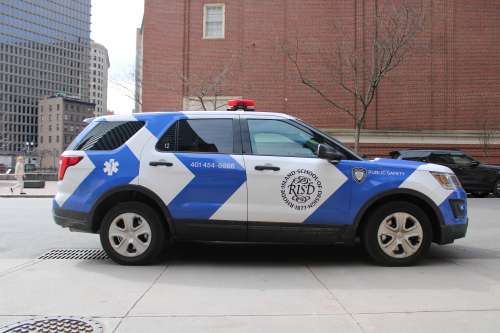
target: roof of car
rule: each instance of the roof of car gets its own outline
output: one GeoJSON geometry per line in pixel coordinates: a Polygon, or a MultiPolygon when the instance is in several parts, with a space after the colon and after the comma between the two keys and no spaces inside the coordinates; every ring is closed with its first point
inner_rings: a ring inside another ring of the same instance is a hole
{"type": "Polygon", "coordinates": [[[191,116],[197,116],[201,115],[209,117],[236,115],[266,116],[277,116],[282,117],[288,119],[298,119],[294,117],[283,113],[269,112],[241,111],[163,111],[161,112],[152,112],[128,114],[118,115],[102,116],[94,118],[89,118],[85,120],[86,122],[99,121],[139,121],[143,120],[146,121],[149,119],[159,117],[168,117],[177,115],[183,115],[189,118],[191,116]]]}

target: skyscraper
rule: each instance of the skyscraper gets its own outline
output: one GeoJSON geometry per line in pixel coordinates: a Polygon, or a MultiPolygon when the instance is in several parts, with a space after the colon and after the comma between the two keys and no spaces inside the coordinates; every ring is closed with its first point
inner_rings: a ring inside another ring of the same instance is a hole
{"type": "Polygon", "coordinates": [[[57,93],[61,93],[73,98],[80,98],[85,102],[89,102],[90,48],[90,0],[0,0],[0,140],[0,154],[19,155],[27,142],[33,142],[35,147],[38,143],[37,123],[38,111],[38,100],[57,93]]]}
{"type": "Polygon", "coordinates": [[[107,49],[101,44],[91,41],[90,44],[91,48],[90,59],[91,63],[90,74],[90,86],[89,97],[91,102],[96,104],[95,111],[95,116],[102,116],[107,114],[107,101],[108,79],[108,70],[110,66],[110,63],[107,49]]]}

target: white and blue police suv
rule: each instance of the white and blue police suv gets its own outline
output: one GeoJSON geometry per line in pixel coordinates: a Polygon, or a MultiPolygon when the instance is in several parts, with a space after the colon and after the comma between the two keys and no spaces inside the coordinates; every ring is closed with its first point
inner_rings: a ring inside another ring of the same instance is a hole
{"type": "Polygon", "coordinates": [[[252,101],[231,101],[232,111],[206,111],[166,112],[97,117],[75,140],[61,156],[58,190],[53,202],[53,216],[56,223],[71,230],[99,234],[103,248],[111,259],[121,264],[132,265],[145,264],[158,254],[167,240],[194,240],[264,242],[336,243],[352,245],[361,240],[370,255],[384,265],[400,266],[413,264],[423,257],[433,242],[443,245],[465,236],[468,224],[466,194],[451,169],[439,165],[387,159],[363,160],[339,142],[298,119],[284,114],[249,111],[254,105],[252,101]]]}

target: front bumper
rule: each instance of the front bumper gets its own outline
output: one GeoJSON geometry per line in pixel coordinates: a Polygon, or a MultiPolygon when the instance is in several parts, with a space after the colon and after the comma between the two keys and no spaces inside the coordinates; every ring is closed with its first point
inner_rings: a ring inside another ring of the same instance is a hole
{"type": "Polygon", "coordinates": [[[65,228],[69,228],[71,232],[72,231],[81,232],[92,233],[91,226],[91,219],[89,213],[77,211],[58,208],[53,207],[52,215],[55,223],[65,228]]]}
{"type": "Polygon", "coordinates": [[[441,226],[441,230],[442,234],[441,241],[438,245],[452,244],[456,238],[457,239],[462,238],[466,236],[468,225],[469,220],[467,217],[467,221],[465,224],[461,224],[449,225],[441,226]]]}

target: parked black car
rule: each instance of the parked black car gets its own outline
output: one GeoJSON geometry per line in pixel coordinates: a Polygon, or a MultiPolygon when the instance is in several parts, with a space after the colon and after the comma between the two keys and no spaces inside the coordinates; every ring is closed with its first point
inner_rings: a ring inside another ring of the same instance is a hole
{"type": "Polygon", "coordinates": [[[484,197],[492,192],[496,197],[500,197],[500,167],[482,164],[472,157],[465,153],[458,150],[435,150],[428,149],[424,150],[403,150],[389,152],[392,159],[410,160],[415,161],[438,164],[446,166],[453,170],[453,171],[459,179],[464,189],[467,193],[471,193],[475,197],[484,197]]]}

